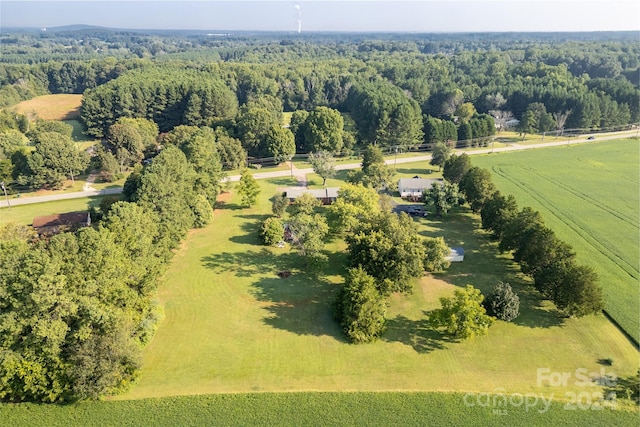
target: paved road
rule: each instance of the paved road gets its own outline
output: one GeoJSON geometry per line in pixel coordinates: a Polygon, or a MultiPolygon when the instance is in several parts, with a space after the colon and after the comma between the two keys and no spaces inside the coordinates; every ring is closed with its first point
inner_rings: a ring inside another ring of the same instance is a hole
{"type": "MultiPolygon", "coordinates": [[[[550,136],[554,141],[536,144],[520,144],[516,143],[505,147],[467,150],[454,150],[458,154],[465,152],[469,155],[485,154],[493,152],[504,152],[542,148],[546,147],[575,145],[580,143],[591,142],[587,138],[583,138],[570,140],[563,138],[558,139],[550,136]]],[[[111,188],[103,190],[93,190],[44,196],[19,198],[9,199],[11,206],[77,198],[105,195],[119,194],[123,190],[120,188],[111,188]]],[[[386,164],[390,165],[415,162],[427,162],[431,159],[431,155],[418,155],[411,157],[405,157],[386,160],[386,164]]],[[[255,179],[261,179],[290,176],[293,171],[287,170],[279,170],[281,171],[263,172],[259,172],[254,174],[255,179]]],[[[599,136],[595,137],[597,141],[617,139],[637,135],[637,130],[620,132],[613,135],[599,136]]],[[[344,170],[360,168],[361,164],[359,163],[342,164],[336,165],[336,170],[344,170]]],[[[300,169],[294,168],[293,172],[296,177],[304,177],[306,174],[313,173],[313,168],[300,169]]],[[[241,175],[233,175],[226,178],[229,181],[234,182],[239,181],[241,175]]],[[[0,200],[0,207],[7,207],[6,200],[0,200]]]]}
{"type": "MultiPolygon", "coordinates": [[[[96,196],[120,194],[122,190],[121,186],[116,188],[110,188],[102,190],[92,190],[57,194],[44,196],[39,196],[20,198],[10,198],[9,201],[10,205],[14,206],[46,202],[79,198],[96,196]]],[[[0,207],[6,207],[7,205],[6,199],[5,200],[0,201],[0,207]]]]}
{"type": "MultiPolygon", "coordinates": [[[[565,138],[556,139],[555,137],[548,137],[554,141],[535,144],[522,144],[515,143],[505,147],[467,150],[463,149],[454,150],[456,154],[460,154],[464,152],[470,155],[485,154],[493,152],[505,152],[541,148],[548,147],[573,145],[592,141],[587,138],[568,140],[565,138]]],[[[386,160],[385,163],[389,165],[427,161],[431,161],[431,154],[426,155],[419,155],[386,160]]],[[[261,179],[290,176],[291,172],[288,170],[258,173],[253,174],[256,179],[261,179]]],[[[617,139],[636,135],[637,131],[631,131],[621,132],[614,135],[598,136],[597,141],[617,139]]],[[[340,164],[336,165],[336,170],[341,170],[356,169],[361,167],[361,163],[340,164]]],[[[294,169],[293,174],[296,176],[304,174],[313,173],[313,168],[307,168],[305,169],[294,169]]],[[[241,175],[233,175],[226,178],[232,182],[239,181],[241,175]]]]}

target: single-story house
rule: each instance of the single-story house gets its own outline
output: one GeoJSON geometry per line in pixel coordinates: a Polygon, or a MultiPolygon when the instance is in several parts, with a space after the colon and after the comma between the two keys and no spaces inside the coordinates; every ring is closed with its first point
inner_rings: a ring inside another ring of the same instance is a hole
{"type": "Polygon", "coordinates": [[[422,198],[423,192],[431,188],[433,183],[442,183],[442,179],[430,179],[415,177],[413,178],[403,178],[399,179],[398,184],[398,190],[402,198],[418,199],[422,198]]]}
{"type": "Polygon", "coordinates": [[[91,225],[91,220],[89,212],[84,211],[80,212],[73,212],[37,217],[33,219],[32,226],[39,235],[53,235],[62,232],[75,230],[81,227],[85,227],[91,225]]]}
{"type": "Polygon", "coordinates": [[[464,259],[464,249],[461,247],[453,247],[455,248],[450,248],[450,254],[446,259],[451,262],[462,262],[464,259]]]}
{"type": "Polygon", "coordinates": [[[321,201],[323,205],[328,205],[334,203],[338,196],[339,187],[329,187],[321,189],[309,189],[300,187],[302,188],[289,188],[285,190],[286,196],[292,204],[298,197],[299,197],[306,193],[310,194],[317,199],[321,201]]]}

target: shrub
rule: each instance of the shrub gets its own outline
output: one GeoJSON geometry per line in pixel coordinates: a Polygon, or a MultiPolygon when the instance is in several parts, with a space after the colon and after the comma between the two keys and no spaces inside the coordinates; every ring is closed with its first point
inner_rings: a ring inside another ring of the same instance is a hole
{"type": "Polygon", "coordinates": [[[284,239],[284,228],[281,220],[275,217],[271,217],[264,220],[262,224],[260,230],[260,237],[264,244],[269,245],[274,245],[280,241],[284,239]]]}
{"type": "Polygon", "coordinates": [[[494,316],[501,320],[507,321],[511,321],[519,315],[519,299],[518,294],[514,293],[509,283],[499,282],[493,289],[491,294],[487,298],[484,304],[489,314],[494,316]]]}
{"type": "Polygon", "coordinates": [[[482,305],[483,297],[480,291],[471,285],[467,285],[464,289],[455,289],[453,298],[440,297],[442,308],[431,311],[429,320],[433,328],[444,328],[448,334],[456,338],[466,339],[487,334],[489,326],[493,323],[493,318],[487,315],[485,309],[482,305]]]}
{"type": "Polygon", "coordinates": [[[354,343],[363,343],[375,341],[384,330],[386,307],[386,302],[377,289],[375,279],[360,268],[350,269],[343,289],[338,295],[337,307],[339,320],[346,336],[354,343]]]}

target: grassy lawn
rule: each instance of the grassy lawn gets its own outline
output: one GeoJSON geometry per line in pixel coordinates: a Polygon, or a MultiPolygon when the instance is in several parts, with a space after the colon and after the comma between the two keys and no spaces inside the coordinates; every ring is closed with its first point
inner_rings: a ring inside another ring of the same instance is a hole
{"type": "Polygon", "coordinates": [[[638,369],[638,353],[618,330],[602,316],[573,319],[562,318],[552,306],[539,301],[507,257],[496,256],[495,247],[477,227],[477,219],[463,210],[440,221],[416,220],[415,225],[423,235],[444,235],[449,245],[464,245],[467,256],[464,263],[453,265],[446,274],[424,277],[416,282],[414,294],[392,296],[388,313],[388,330],[378,342],[367,345],[352,345],[346,342],[332,316],[332,301],[340,283],[346,259],[343,243],[337,238],[327,247],[331,259],[321,275],[307,273],[301,259],[287,248],[272,248],[259,245],[256,234],[258,223],[270,213],[269,197],[281,186],[289,185],[289,178],[260,181],[262,195],[258,204],[250,209],[242,209],[233,195],[221,205],[211,226],[191,233],[162,280],[158,296],[165,309],[165,318],[145,353],[139,382],[127,393],[114,398],[120,400],[216,393],[291,391],[447,391],[545,393],[561,397],[568,391],[580,392],[584,388],[571,381],[564,387],[537,386],[537,368],[547,368],[554,372],[574,372],[578,368],[601,373],[600,358],[613,358],[616,375],[629,376],[638,369]],[[459,343],[448,340],[426,327],[425,312],[438,306],[438,297],[451,294],[456,287],[470,283],[485,291],[500,280],[510,282],[522,298],[522,315],[513,323],[496,322],[489,336],[459,343]],[[292,277],[280,280],[275,273],[282,270],[293,271],[292,277]]]}
{"type": "MultiPolygon", "coordinates": [[[[393,295],[389,302],[387,330],[381,340],[364,346],[347,344],[332,317],[332,301],[342,279],[346,257],[343,243],[337,238],[328,244],[329,263],[320,275],[307,272],[301,259],[288,248],[263,247],[257,240],[257,224],[271,213],[269,199],[279,188],[293,184],[290,177],[259,181],[262,192],[257,206],[243,209],[234,193],[223,195],[212,226],[191,232],[159,285],[158,295],[166,315],[145,353],[139,381],[126,393],[103,401],[67,405],[0,404],[0,424],[20,426],[203,425],[318,425],[393,425],[637,425],[638,411],[619,400],[618,410],[577,410],[573,396],[583,395],[584,402],[595,402],[602,387],[580,385],[575,370],[583,367],[590,377],[612,374],[627,378],[638,370],[638,352],[618,330],[601,315],[577,319],[562,318],[551,304],[540,300],[508,256],[498,256],[495,246],[478,227],[478,219],[463,208],[441,219],[416,218],[414,224],[423,236],[443,235],[449,245],[465,247],[465,262],[453,264],[447,272],[417,280],[412,295],[393,295]],[[495,322],[489,336],[456,343],[427,328],[425,313],[438,306],[438,297],[451,295],[455,288],[470,283],[486,292],[499,280],[510,282],[521,299],[521,315],[513,323],[495,322]],[[521,395],[540,398],[534,407],[508,403],[504,406],[481,400],[482,393],[497,393],[516,398],[521,395]],[[565,387],[538,383],[537,369],[571,373],[565,387]],[[277,277],[276,272],[289,269],[294,274],[285,280],[277,277]],[[542,397],[556,400],[544,411],[542,397]],[[613,366],[602,366],[600,359],[612,358],[613,366]]],[[[10,220],[30,224],[33,216],[81,209],[98,202],[98,197],[0,209],[0,224],[10,220]]],[[[427,164],[399,164],[398,176],[426,176],[427,164]]],[[[347,171],[341,171],[327,186],[339,186],[347,171]]],[[[321,179],[312,174],[307,177],[315,185],[321,185],[321,179]]]]}
{"type": "Polygon", "coordinates": [[[91,207],[97,207],[104,196],[97,196],[95,197],[81,198],[33,204],[22,205],[0,208],[0,226],[4,225],[8,223],[13,223],[25,225],[30,225],[34,217],[69,212],[87,210],[91,207]]]}
{"type": "Polygon", "coordinates": [[[16,105],[16,108],[19,113],[26,114],[35,112],[40,119],[47,120],[71,120],[79,118],[82,95],[78,94],[57,94],[53,95],[45,95],[36,97],[30,100],[24,101],[16,105]]]}
{"type": "Polygon", "coordinates": [[[190,426],[213,425],[238,426],[260,425],[265,426],[317,425],[330,426],[389,426],[393,425],[412,426],[439,425],[462,426],[582,426],[586,425],[609,426],[637,426],[638,413],[630,410],[568,410],[564,403],[554,402],[546,409],[540,399],[535,406],[531,395],[528,407],[517,400],[500,407],[478,401],[473,396],[460,393],[312,393],[299,393],[223,394],[111,402],[92,402],[66,406],[50,405],[0,405],[0,417],[3,425],[37,427],[142,426],[190,426]]]}
{"type": "Polygon", "coordinates": [[[639,322],[640,302],[638,298],[639,286],[639,202],[640,188],[638,170],[640,164],[638,140],[627,139],[572,146],[513,153],[502,153],[484,156],[473,157],[472,164],[491,169],[496,186],[505,194],[514,194],[520,206],[530,206],[542,213],[547,224],[556,232],[559,237],[572,245],[577,253],[578,260],[595,268],[600,276],[600,282],[605,291],[607,310],[636,340],[640,339],[639,322]]]}

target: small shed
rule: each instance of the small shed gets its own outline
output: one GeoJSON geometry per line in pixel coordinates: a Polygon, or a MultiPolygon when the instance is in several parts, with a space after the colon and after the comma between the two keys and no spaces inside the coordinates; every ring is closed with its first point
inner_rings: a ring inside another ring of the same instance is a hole
{"type": "Polygon", "coordinates": [[[443,180],[435,179],[429,179],[423,178],[416,177],[412,178],[403,178],[399,179],[398,184],[398,190],[402,198],[417,199],[421,198],[424,191],[430,189],[433,183],[441,183],[443,180]]]}
{"type": "Polygon", "coordinates": [[[321,201],[323,205],[329,205],[333,203],[337,199],[338,195],[339,187],[328,187],[321,189],[315,189],[313,190],[305,188],[291,188],[285,190],[286,196],[292,204],[298,197],[299,197],[307,193],[311,194],[315,198],[321,201]]]}
{"type": "Polygon", "coordinates": [[[42,216],[34,218],[32,224],[35,231],[40,235],[53,235],[62,232],[75,230],[81,227],[85,227],[91,224],[90,212],[82,211],[80,212],[71,212],[46,216],[42,216]]]}
{"type": "Polygon", "coordinates": [[[461,247],[452,247],[454,248],[450,248],[450,254],[447,258],[448,261],[453,262],[462,262],[464,259],[464,249],[461,247]]]}

